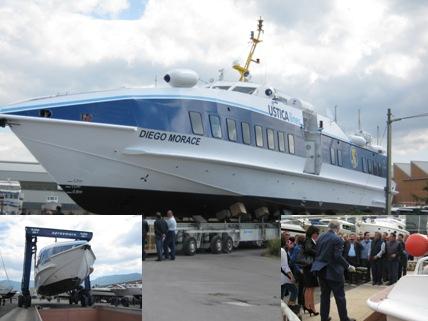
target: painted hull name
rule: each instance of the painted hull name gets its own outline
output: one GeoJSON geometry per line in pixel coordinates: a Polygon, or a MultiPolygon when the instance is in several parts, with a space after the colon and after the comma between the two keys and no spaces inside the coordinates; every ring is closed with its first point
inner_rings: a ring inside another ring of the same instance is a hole
{"type": "Polygon", "coordinates": [[[147,139],[155,140],[160,141],[166,141],[174,143],[178,143],[194,145],[199,145],[201,141],[201,137],[195,137],[187,135],[181,134],[175,134],[171,133],[169,134],[161,132],[149,130],[144,130],[144,129],[140,131],[139,137],[147,139]]]}

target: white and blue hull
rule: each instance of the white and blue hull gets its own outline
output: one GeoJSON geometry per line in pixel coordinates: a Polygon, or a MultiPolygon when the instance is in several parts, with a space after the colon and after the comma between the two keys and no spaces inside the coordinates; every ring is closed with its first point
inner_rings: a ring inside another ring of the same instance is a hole
{"type": "Polygon", "coordinates": [[[265,206],[272,212],[283,209],[299,212],[344,212],[358,210],[381,211],[384,206],[384,193],[386,160],[384,156],[349,143],[335,123],[316,114],[302,110],[270,98],[215,89],[171,89],[127,90],[57,97],[26,102],[1,109],[0,123],[7,124],[60,185],[81,206],[92,213],[109,214],[133,214],[142,212],[147,215],[172,208],[178,216],[197,214],[211,216],[238,201],[243,202],[249,211],[265,206]],[[200,114],[204,132],[197,136],[189,118],[190,113],[200,114]],[[210,116],[219,118],[222,136],[215,138],[210,116]],[[236,126],[235,140],[230,138],[227,120],[232,120],[236,126]],[[248,124],[250,140],[244,141],[243,124],[248,124]],[[279,133],[285,133],[285,148],[280,150],[279,133]],[[257,127],[261,127],[262,145],[257,140],[257,127]],[[268,140],[268,130],[273,132],[273,147],[268,140]],[[308,151],[310,143],[316,152],[312,158],[308,151]],[[294,137],[294,149],[290,148],[290,136],[294,137]],[[372,169],[365,168],[362,163],[370,163],[372,169]],[[330,149],[336,160],[330,162],[330,149]],[[324,128],[316,127],[321,120],[324,128]]]}
{"type": "MultiPolygon", "coordinates": [[[[289,208],[298,211],[339,211],[375,209],[383,206],[385,178],[323,164],[319,175],[304,174],[306,158],[284,153],[276,153],[263,149],[206,137],[186,135],[200,140],[198,145],[172,142],[139,137],[143,128],[26,117],[10,116],[11,120],[20,126],[11,126],[14,132],[70,196],[83,207],[95,213],[124,213],[151,212],[172,207],[181,214],[208,214],[229,206],[236,201],[242,201],[251,208],[266,206],[272,209],[289,208]]],[[[161,131],[155,131],[167,137],[174,133],[161,131]]]]}

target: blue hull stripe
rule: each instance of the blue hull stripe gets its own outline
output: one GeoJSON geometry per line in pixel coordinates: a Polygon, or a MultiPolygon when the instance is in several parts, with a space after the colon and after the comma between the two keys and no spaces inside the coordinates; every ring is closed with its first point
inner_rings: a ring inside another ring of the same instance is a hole
{"type": "Polygon", "coordinates": [[[235,102],[223,100],[215,98],[202,96],[172,95],[123,95],[121,96],[114,96],[103,98],[99,98],[87,99],[63,102],[48,103],[42,104],[36,104],[27,106],[19,107],[0,107],[0,111],[3,113],[12,113],[31,110],[43,108],[55,108],[59,107],[80,105],[101,102],[107,102],[111,101],[149,99],[183,99],[196,100],[207,101],[217,103],[224,104],[241,108],[267,115],[269,115],[268,111],[263,111],[247,105],[243,105],[235,102]]]}
{"type": "MultiPolygon", "coordinates": [[[[41,105],[37,107],[29,107],[24,110],[7,111],[12,114],[34,117],[40,117],[40,110],[45,109],[49,106],[55,106],[50,109],[52,118],[77,121],[81,121],[84,114],[89,114],[92,122],[99,123],[130,126],[162,131],[167,131],[182,134],[193,135],[189,117],[189,111],[201,113],[204,136],[213,138],[210,121],[208,115],[215,115],[219,117],[223,140],[228,141],[228,132],[226,119],[236,120],[236,142],[229,143],[244,143],[241,127],[241,121],[250,124],[250,146],[256,146],[254,130],[255,126],[259,125],[263,127],[263,148],[267,149],[267,129],[274,129],[274,152],[278,152],[278,131],[286,133],[285,142],[286,150],[288,154],[288,134],[292,134],[294,138],[296,156],[306,157],[304,137],[304,130],[297,126],[270,116],[260,111],[255,112],[247,106],[227,104],[222,100],[216,99],[210,99],[194,96],[183,99],[175,98],[180,96],[172,96],[147,95],[145,96],[118,96],[114,98],[97,99],[91,100],[85,100],[80,105],[75,102],[64,102],[62,106],[58,104],[41,105]]],[[[353,146],[349,143],[322,134],[322,158],[324,163],[330,163],[330,153],[332,148],[335,154],[340,149],[343,163],[342,167],[362,172],[363,168],[361,160],[363,158],[381,166],[382,172],[379,176],[384,177],[386,172],[386,157],[361,147],[353,146]],[[355,150],[353,156],[351,148],[355,150]],[[354,159],[354,165],[350,160],[354,159]]]]}

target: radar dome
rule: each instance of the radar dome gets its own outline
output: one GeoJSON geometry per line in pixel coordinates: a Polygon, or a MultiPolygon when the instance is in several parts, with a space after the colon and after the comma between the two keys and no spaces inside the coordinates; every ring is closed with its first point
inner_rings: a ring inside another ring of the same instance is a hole
{"type": "Polygon", "coordinates": [[[163,79],[173,87],[188,88],[195,86],[199,79],[199,78],[198,74],[194,71],[189,69],[174,69],[169,72],[165,75],[163,79]]]}

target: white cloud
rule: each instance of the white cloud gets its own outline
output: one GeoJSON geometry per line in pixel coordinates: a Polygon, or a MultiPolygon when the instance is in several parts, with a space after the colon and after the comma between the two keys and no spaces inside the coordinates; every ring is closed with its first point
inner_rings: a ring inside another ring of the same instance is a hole
{"type": "Polygon", "coordinates": [[[366,68],[366,72],[370,74],[376,71],[380,71],[388,75],[396,77],[403,79],[407,79],[413,75],[415,70],[417,70],[420,65],[420,61],[418,57],[407,56],[403,54],[393,54],[389,55],[386,55],[378,60],[375,64],[371,65],[366,68]]]}
{"type": "Polygon", "coordinates": [[[37,161],[32,155],[25,147],[21,142],[10,130],[6,129],[0,129],[0,159],[10,161],[37,161]]]}
{"type": "MultiPolygon", "coordinates": [[[[92,278],[110,274],[141,273],[142,269],[141,252],[141,236],[136,240],[132,240],[126,243],[121,242],[121,238],[136,225],[142,225],[140,216],[111,215],[100,216],[96,215],[84,216],[57,216],[2,216],[0,222],[0,241],[2,245],[1,252],[10,278],[16,280],[20,280],[22,275],[22,267],[24,255],[25,233],[25,226],[52,228],[87,231],[93,232],[93,238],[90,243],[97,258],[94,267],[94,271],[92,278]]],[[[40,237],[37,245],[39,249],[53,242],[55,239],[40,237]]],[[[4,276],[0,272],[0,279],[4,276]]],[[[58,239],[59,242],[67,240],[58,239]]]]}

